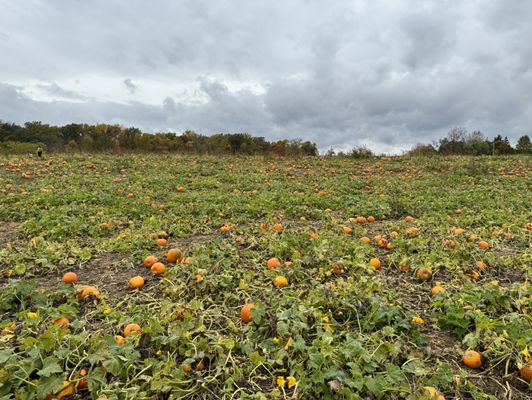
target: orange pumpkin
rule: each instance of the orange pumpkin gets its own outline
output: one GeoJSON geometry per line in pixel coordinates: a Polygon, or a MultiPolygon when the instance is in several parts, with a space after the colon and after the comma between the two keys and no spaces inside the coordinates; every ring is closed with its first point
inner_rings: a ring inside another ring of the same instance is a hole
{"type": "Polygon", "coordinates": [[[135,289],[142,288],[144,285],[144,279],[140,276],[135,276],[129,280],[129,287],[133,289],[135,289]]]}
{"type": "Polygon", "coordinates": [[[417,278],[422,281],[426,281],[430,280],[432,276],[432,272],[431,269],[423,267],[417,270],[416,275],[417,278]]]}
{"type": "Polygon", "coordinates": [[[128,337],[133,333],[140,334],[142,330],[141,331],[141,327],[138,324],[134,323],[130,323],[132,324],[128,324],[124,329],[124,337],[128,337]]]}
{"type": "Polygon", "coordinates": [[[488,250],[490,247],[489,243],[485,241],[479,241],[478,246],[480,249],[484,250],[488,250]]]}
{"type": "Polygon", "coordinates": [[[76,273],[72,272],[68,272],[64,274],[62,280],[65,283],[75,283],[78,281],[78,277],[76,273]]]}
{"type": "Polygon", "coordinates": [[[521,377],[526,381],[528,382],[532,382],[532,361],[528,362],[528,363],[521,367],[520,372],[521,377]]]}
{"type": "Polygon", "coordinates": [[[163,263],[158,262],[154,264],[153,264],[151,268],[151,272],[155,275],[160,275],[164,273],[166,269],[163,263]]]}
{"type": "Polygon", "coordinates": [[[69,325],[70,321],[65,317],[62,317],[55,319],[53,322],[54,325],[59,325],[57,326],[65,327],[69,325]]]}
{"type": "Polygon", "coordinates": [[[151,256],[147,256],[144,260],[144,262],[143,262],[145,267],[149,268],[158,261],[157,257],[150,255],[151,256]]]}
{"type": "Polygon", "coordinates": [[[182,259],[182,251],[176,248],[172,248],[174,249],[170,249],[167,253],[167,261],[174,264],[175,263],[182,259]]]}
{"type": "Polygon", "coordinates": [[[191,257],[184,257],[182,258],[180,263],[184,265],[189,265],[193,262],[193,258],[191,257]]]}
{"type": "Polygon", "coordinates": [[[369,244],[371,243],[371,239],[368,237],[365,236],[360,238],[360,242],[364,243],[365,244],[369,244]]]}
{"type": "Polygon", "coordinates": [[[445,291],[445,289],[437,282],[435,286],[431,289],[431,294],[432,296],[436,296],[436,295],[445,291]]]}
{"type": "Polygon", "coordinates": [[[254,306],[254,304],[250,303],[248,303],[243,306],[241,310],[241,318],[244,323],[250,323],[252,320],[251,310],[254,306]]]}
{"type": "Polygon", "coordinates": [[[84,286],[80,295],[80,297],[83,299],[88,299],[91,297],[99,298],[100,297],[100,293],[95,287],[91,286],[84,286]]]}
{"type": "Polygon", "coordinates": [[[475,369],[480,369],[482,365],[482,361],[480,353],[477,352],[473,350],[467,350],[463,355],[462,359],[464,364],[470,368],[475,369]]]}
{"type": "Polygon", "coordinates": [[[279,259],[274,257],[275,258],[270,258],[267,262],[267,268],[270,270],[278,268],[281,266],[280,260],[279,259]]]}
{"type": "Polygon", "coordinates": [[[486,271],[487,269],[487,264],[482,261],[478,260],[477,262],[476,260],[476,264],[475,262],[477,268],[482,271],[486,271]]]}

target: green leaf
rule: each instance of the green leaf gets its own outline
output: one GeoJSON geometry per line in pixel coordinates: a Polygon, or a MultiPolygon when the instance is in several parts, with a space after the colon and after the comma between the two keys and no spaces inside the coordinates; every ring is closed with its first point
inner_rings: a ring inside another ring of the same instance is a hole
{"type": "Polygon", "coordinates": [[[256,352],[251,353],[249,357],[251,362],[252,362],[255,366],[265,362],[265,361],[264,357],[260,356],[260,354],[259,353],[255,351],[256,352]]]}
{"type": "Polygon", "coordinates": [[[116,358],[111,358],[102,362],[103,367],[110,373],[115,376],[118,376],[122,370],[122,363],[116,358]]]}
{"type": "Polygon", "coordinates": [[[412,374],[416,376],[425,376],[430,372],[429,369],[425,368],[423,363],[419,360],[415,359],[407,361],[402,368],[404,372],[412,374]]]}
{"type": "Polygon", "coordinates": [[[235,341],[231,338],[224,338],[222,342],[223,345],[226,349],[231,350],[235,347],[235,341]]]}
{"type": "Polygon", "coordinates": [[[102,362],[108,358],[109,354],[108,348],[106,347],[104,343],[101,343],[99,347],[94,351],[88,355],[87,359],[89,363],[94,364],[98,364],[96,363],[102,362]]]}
{"type": "Polygon", "coordinates": [[[107,383],[105,376],[106,375],[106,371],[104,367],[95,368],[88,374],[87,379],[89,390],[92,393],[99,391],[102,387],[106,385],[107,383]]]}
{"type": "Polygon", "coordinates": [[[13,349],[3,349],[5,350],[0,350],[0,363],[2,364],[6,363],[13,354],[13,349]]]}
{"type": "Polygon", "coordinates": [[[365,384],[369,391],[378,398],[382,398],[382,397],[384,393],[384,386],[385,382],[382,378],[374,377],[366,377],[365,382],[365,384]]]}
{"type": "Polygon", "coordinates": [[[23,264],[17,264],[14,269],[14,273],[19,276],[24,275],[24,274],[26,271],[26,266],[23,264]]]}
{"type": "Polygon", "coordinates": [[[289,335],[289,331],[288,324],[282,321],[279,321],[277,324],[277,334],[280,336],[287,336],[289,335]]]}
{"type": "Polygon", "coordinates": [[[38,375],[44,377],[49,377],[53,374],[58,373],[63,371],[60,365],[59,366],[59,361],[55,358],[48,358],[43,361],[43,366],[40,371],[37,372],[38,375]]]}
{"type": "Polygon", "coordinates": [[[44,377],[39,380],[37,386],[37,396],[42,399],[46,397],[47,395],[51,394],[56,393],[63,387],[64,377],[63,375],[53,375],[55,376],[44,377]]]}
{"type": "Polygon", "coordinates": [[[386,380],[391,384],[395,386],[398,386],[402,384],[406,381],[406,378],[401,370],[401,368],[391,363],[387,363],[385,367],[387,372],[386,376],[386,380]]]}

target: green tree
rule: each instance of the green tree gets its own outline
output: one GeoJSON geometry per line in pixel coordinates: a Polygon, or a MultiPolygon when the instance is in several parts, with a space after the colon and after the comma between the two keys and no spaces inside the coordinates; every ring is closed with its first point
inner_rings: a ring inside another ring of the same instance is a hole
{"type": "Polygon", "coordinates": [[[491,147],[490,143],[481,131],[474,131],[468,135],[464,144],[464,153],[472,155],[485,155],[490,154],[491,147]]]}
{"type": "Polygon", "coordinates": [[[506,137],[503,138],[501,135],[497,135],[491,144],[492,146],[492,150],[493,154],[499,155],[504,154],[510,154],[514,152],[514,150],[509,142],[508,138],[506,137]]]}
{"type": "Polygon", "coordinates": [[[139,139],[143,133],[137,128],[130,128],[122,129],[118,135],[118,143],[120,148],[129,150],[138,148],[139,143],[139,139]]]}
{"type": "Polygon", "coordinates": [[[412,149],[407,152],[407,155],[412,156],[433,156],[439,154],[436,150],[432,145],[428,144],[424,144],[418,143],[420,144],[415,145],[412,149]]]}
{"type": "Polygon", "coordinates": [[[69,124],[60,128],[62,136],[63,145],[72,148],[71,141],[74,141],[78,147],[82,140],[83,134],[83,124],[69,124]]]}
{"type": "Polygon", "coordinates": [[[26,122],[24,126],[24,130],[21,138],[16,139],[17,141],[34,142],[32,143],[42,142],[51,150],[59,150],[63,147],[61,131],[58,127],[45,124],[39,121],[34,121],[32,122],[26,122]]]}
{"type": "Polygon", "coordinates": [[[24,128],[16,124],[12,123],[7,123],[0,121],[0,141],[20,141],[20,139],[23,134],[24,128]]]}
{"type": "Polygon", "coordinates": [[[313,156],[317,156],[318,155],[318,151],[317,147],[315,143],[308,141],[306,141],[301,144],[301,147],[305,155],[313,156]]]}
{"type": "Polygon", "coordinates": [[[522,135],[518,140],[516,147],[516,151],[523,154],[532,154],[532,144],[530,139],[528,135],[522,135]]]}
{"type": "Polygon", "coordinates": [[[467,129],[460,127],[456,127],[451,130],[446,137],[440,140],[438,150],[442,154],[464,154],[465,143],[467,135],[467,129]]]}

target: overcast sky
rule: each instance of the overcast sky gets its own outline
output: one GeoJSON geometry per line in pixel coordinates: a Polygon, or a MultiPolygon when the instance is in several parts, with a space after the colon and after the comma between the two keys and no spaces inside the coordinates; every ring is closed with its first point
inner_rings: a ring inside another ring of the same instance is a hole
{"type": "Polygon", "coordinates": [[[114,0],[0,1],[0,120],[21,123],[32,119],[54,124],[103,122],[134,126],[150,132],[194,130],[202,134],[245,132],[271,139],[299,138],[316,142],[322,151],[332,147],[345,150],[363,144],[378,152],[398,152],[420,142],[431,142],[457,126],[485,132],[490,137],[500,133],[515,142],[521,134],[532,134],[532,0],[336,0],[329,2],[321,0],[168,0],[164,1],[114,0]]]}

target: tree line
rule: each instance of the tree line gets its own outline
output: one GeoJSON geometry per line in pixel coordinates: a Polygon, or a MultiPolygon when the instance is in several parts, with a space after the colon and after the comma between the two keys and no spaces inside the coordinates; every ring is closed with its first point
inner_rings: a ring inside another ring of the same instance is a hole
{"type": "MultiPolygon", "coordinates": [[[[508,138],[501,135],[497,135],[491,140],[486,137],[482,132],[478,131],[469,132],[463,128],[453,128],[447,135],[431,144],[418,144],[404,154],[411,156],[459,155],[497,155],[520,154],[532,154],[532,145],[529,135],[524,135],[519,138],[515,147],[512,146],[508,138]]],[[[325,154],[328,156],[335,156],[357,158],[369,158],[377,156],[372,150],[364,146],[357,146],[347,152],[337,152],[331,149],[325,154]]]]}
{"type": "MultiPolygon", "coordinates": [[[[88,152],[173,152],[207,154],[246,154],[250,155],[267,154],[286,156],[318,156],[316,144],[309,141],[295,140],[280,140],[271,142],[262,137],[253,136],[247,133],[219,134],[207,136],[188,130],[181,134],[171,132],[150,134],[133,127],[126,128],[119,125],[101,124],[69,124],[62,126],[55,126],[36,121],[20,125],[0,121],[0,152],[18,154],[33,152],[40,146],[49,151],[88,152]]],[[[532,154],[532,144],[528,135],[522,135],[514,148],[507,138],[497,134],[491,141],[480,131],[469,132],[463,128],[454,128],[446,136],[431,144],[418,144],[405,154],[410,155],[485,155],[532,154]]],[[[356,158],[368,158],[376,156],[371,150],[363,146],[356,146],[351,151],[337,153],[332,149],[327,152],[327,156],[346,156],[356,158]]]]}
{"type": "Polygon", "coordinates": [[[497,135],[491,140],[486,137],[481,131],[468,132],[465,128],[453,128],[446,136],[432,144],[419,144],[413,147],[407,154],[412,155],[433,155],[437,154],[446,155],[496,155],[519,154],[532,154],[532,145],[529,135],[524,135],[519,138],[515,147],[512,146],[508,138],[501,135],[497,135]]]}
{"type": "Polygon", "coordinates": [[[101,124],[92,125],[88,124],[69,124],[62,126],[49,125],[38,121],[30,122],[20,125],[0,121],[0,150],[17,153],[34,151],[40,145],[48,151],[85,152],[175,152],[205,154],[271,154],[283,156],[302,156],[307,155],[314,156],[318,154],[316,144],[309,141],[295,140],[280,140],[271,142],[262,137],[253,136],[247,133],[217,134],[207,136],[188,130],[181,134],[171,132],[150,134],[133,127],[126,128],[119,125],[101,124]]]}

